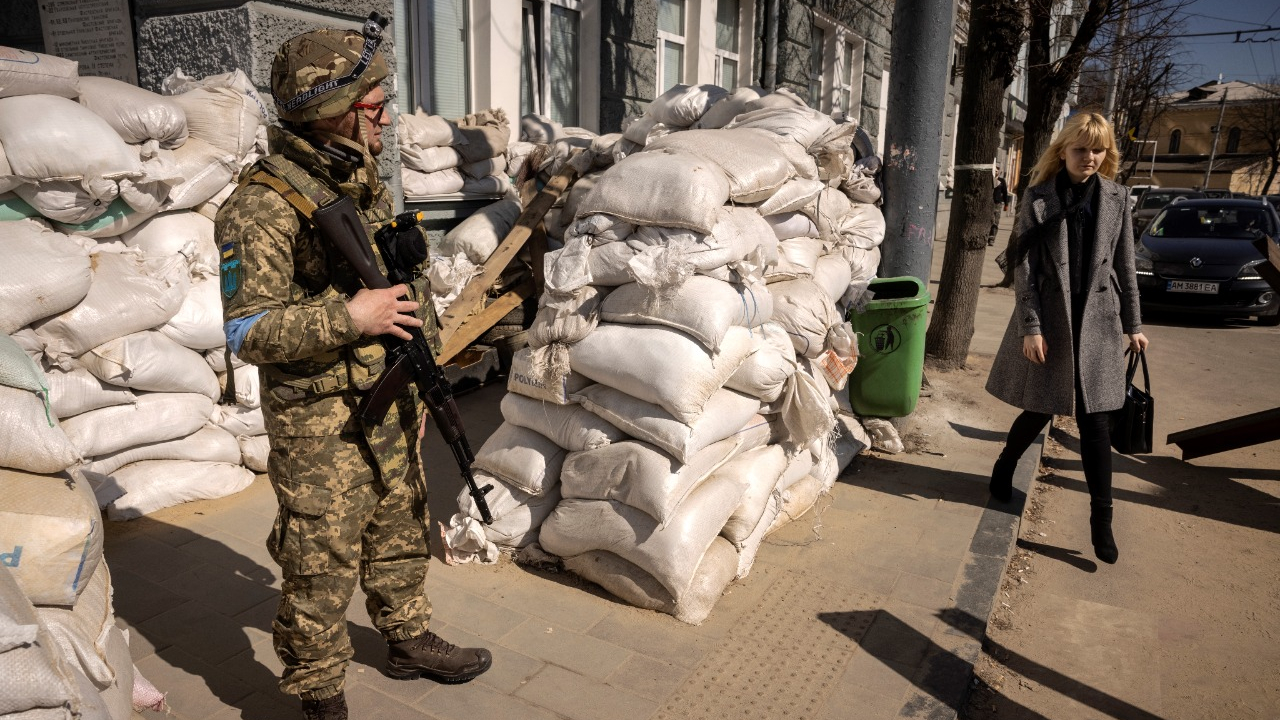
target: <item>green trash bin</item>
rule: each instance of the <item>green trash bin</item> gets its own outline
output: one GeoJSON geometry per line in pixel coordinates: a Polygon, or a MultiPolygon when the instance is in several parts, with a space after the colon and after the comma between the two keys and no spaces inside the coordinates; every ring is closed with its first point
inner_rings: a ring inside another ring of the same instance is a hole
{"type": "Polygon", "coordinates": [[[860,416],[885,417],[906,417],[916,408],[922,379],[929,292],[918,278],[908,277],[874,279],[868,288],[875,294],[862,313],[850,311],[849,318],[858,340],[858,360],[849,381],[850,400],[853,410],[860,416]]]}

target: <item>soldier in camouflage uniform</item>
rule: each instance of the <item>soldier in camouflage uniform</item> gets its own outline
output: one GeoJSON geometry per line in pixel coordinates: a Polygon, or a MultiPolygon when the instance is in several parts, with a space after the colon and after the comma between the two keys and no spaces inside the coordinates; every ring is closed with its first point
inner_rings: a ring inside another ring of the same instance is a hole
{"type": "MultiPolygon", "coordinates": [[[[353,198],[369,232],[392,218],[392,198],[378,177],[373,157],[382,150],[381,131],[391,121],[379,83],[388,73],[376,46],[380,28],[366,26],[366,32],[314,31],[292,38],[279,49],[272,66],[272,89],[282,123],[269,129],[271,154],[241,174],[241,187],[224,203],[216,222],[228,347],[246,362],[258,364],[262,379],[264,413],[271,444],[269,474],[280,508],[267,547],[283,573],[281,600],[273,626],[274,646],[284,666],[281,691],[302,696],[306,718],[347,718],[343,673],[353,653],[344,615],[358,580],[372,621],[389,643],[388,674],[405,679],[425,675],[444,682],[465,682],[486,671],[492,662],[488,650],[454,647],[427,629],[432,610],[424,586],[430,552],[425,480],[418,450],[424,410],[410,390],[394,403],[382,424],[368,427],[354,413],[359,402],[383,368],[384,352],[378,335],[410,336],[402,327],[421,327],[430,339],[437,335],[430,303],[423,303],[425,281],[383,290],[363,289],[352,267],[319,234],[309,220],[311,210],[343,195],[353,198]]],[[[406,239],[417,259],[426,259],[425,238],[416,227],[406,239]]]]}

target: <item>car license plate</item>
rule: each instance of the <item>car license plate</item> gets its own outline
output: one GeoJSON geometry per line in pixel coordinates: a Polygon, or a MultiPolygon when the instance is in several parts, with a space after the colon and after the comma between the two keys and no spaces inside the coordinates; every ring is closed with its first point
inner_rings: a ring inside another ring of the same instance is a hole
{"type": "Polygon", "coordinates": [[[1168,281],[1167,291],[1172,292],[1196,293],[1205,294],[1218,294],[1219,283],[1213,282],[1177,281],[1168,281]]]}

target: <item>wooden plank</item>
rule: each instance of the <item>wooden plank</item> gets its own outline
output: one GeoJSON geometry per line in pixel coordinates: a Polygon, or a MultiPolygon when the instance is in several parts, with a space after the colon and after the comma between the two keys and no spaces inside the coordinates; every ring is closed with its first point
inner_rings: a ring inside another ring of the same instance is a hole
{"type": "Polygon", "coordinates": [[[1264,236],[1256,240],[1253,245],[1268,261],[1256,266],[1260,276],[1276,291],[1280,293],[1280,244],[1264,236]]]}
{"type": "Polygon", "coordinates": [[[526,280],[500,297],[479,313],[470,316],[457,330],[446,336],[442,334],[443,347],[436,359],[439,364],[445,364],[491,328],[504,316],[529,298],[534,296],[534,283],[530,280],[526,280]]]}
{"type": "Polygon", "coordinates": [[[577,179],[577,171],[571,162],[566,162],[564,166],[548,184],[525,208],[511,231],[486,262],[482,274],[472,279],[440,319],[442,337],[447,337],[457,330],[469,315],[480,310],[485,295],[531,235],[534,229],[542,220],[546,213],[560,196],[577,179]]]}
{"type": "Polygon", "coordinates": [[[1280,439],[1280,408],[1277,408],[1170,434],[1166,443],[1177,445],[1183,450],[1183,461],[1280,439]]]}

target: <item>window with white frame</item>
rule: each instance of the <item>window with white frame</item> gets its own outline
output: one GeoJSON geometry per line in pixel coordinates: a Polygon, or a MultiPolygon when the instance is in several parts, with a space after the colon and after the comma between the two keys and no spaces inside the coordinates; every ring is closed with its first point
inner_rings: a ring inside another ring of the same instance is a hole
{"type": "Polygon", "coordinates": [[[809,83],[808,96],[809,104],[814,107],[819,107],[822,98],[824,74],[824,52],[827,34],[825,28],[815,25],[811,31],[811,38],[809,64],[809,83]]]}
{"type": "Polygon", "coordinates": [[[664,93],[672,87],[684,82],[685,55],[687,42],[686,37],[686,0],[658,0],[657,64],[658,94],[664,93]]]}
{"type": "Polygon", "coordinates": [[[715,84],[731,91],[736,90],[739,71],[739,46],[741,9],[739,0],[717,0],[716,9],[715,84]]]}
{"type": "Polygon", "coordinates": [[[809,99],[811,106],[825,113],[839,113],[856,118],[860,114],[865,40],[847,28],[816,12],[811,37],[809,99]]]}
{"type": "Polygon", "coordinates": [[[470,102],[468,77],[467,0],[420,0],[413,9],[418,45],[413,78],[415,100],[426,112],[447,117],[459,117],[468,114],[470,102]]]}
{"type": "Polygon", "coordinates": [[[522,38],[520,89],[521,114],[539,113],[568,126],[580,126],[581,80],[579,61],[581,54],[581,13],[580,0],[524,0],[522,11],[522,38]]]}

